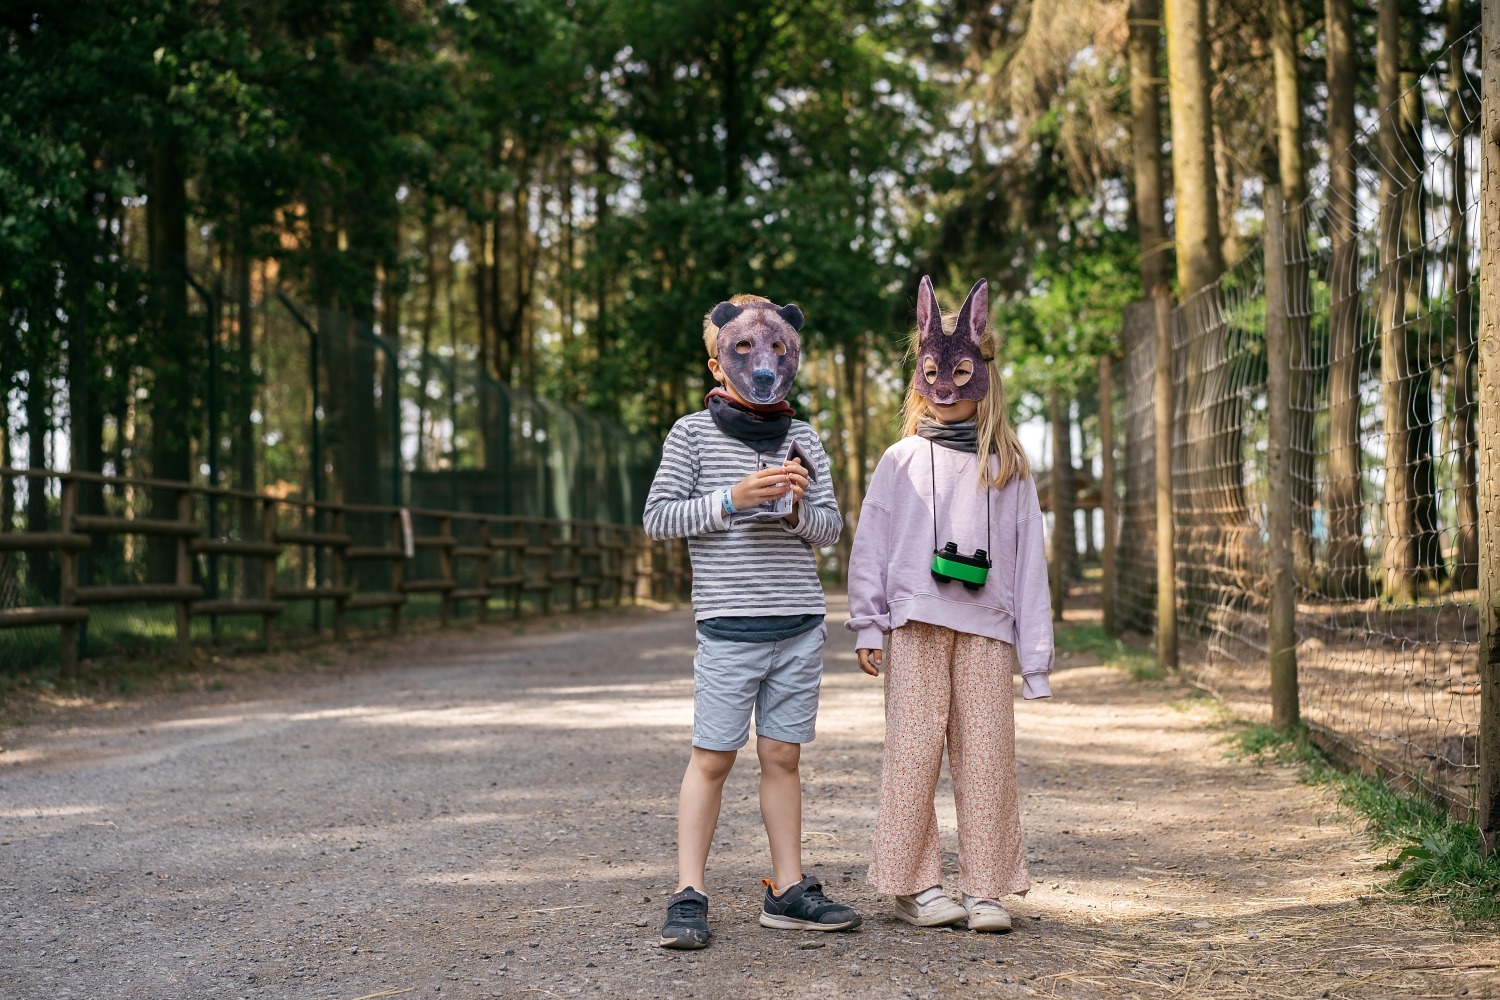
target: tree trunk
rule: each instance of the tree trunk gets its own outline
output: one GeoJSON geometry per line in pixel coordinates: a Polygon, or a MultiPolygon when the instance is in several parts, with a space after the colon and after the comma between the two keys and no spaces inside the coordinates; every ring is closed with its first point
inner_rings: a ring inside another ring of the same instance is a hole
{"type": "Polygon", "coordinates": [[[1128,48],[1133,146],[1133,169],[1135,208],[1141,250],[1140,269],[1144,296],[1149,297],[1168,288],[1171,245],[1164,216],[1162,137],[1160,114],[1160,30],[1161,0],[1131,0],[1128,48]]]}
{"type": "Polygon", "coordinates": [[[235,258],[234,275],[237,326],[236,349],[236,371],[233,424],[233,444],[235,459],[234,485],[237,489],[251,491],[257,488],[255,444],[255,430],[252,418],[257,380],[253,369],[254,347],[254,318],[250,251],[242,245],[235,258]]]}
{"type": "Polygon", "coordinates": [[[1115,566],[1117,534],[1115,476],[1114,383],[1112,355],[1107,350],[1100,355],[1098,373],[1101,476],[1099,493],[1102,528],[1101,574],[1101,602],[1103,627],[1107,635],[1116,636],[1119,631],[1116,600],[1116,579],[1115,566]]]}
{"type": "Polygon", "coordinates": [[[1226,548],[1237,541],[1225,529],[1243,526],[1243,500],[1237,473],[1242,465],[1236,395],[1228,391],[1223,336],[1209,330],[1217,312],[1201,293],[1219,279],[1223,269],[1210,98],[1209,53],[1204,0],[1165,0],[1169,78],[1178,280],[1180,301],[1179,315],[1187,330],[1185,383],[1187,407],[1183,429],[1187,467],[1182,476],[1181,524],[1178,532],[1185,575],[1184,606],[1192,617],[1219,599],[1216,581],[1226,561],[1226,548]]]}
{"type": "Polygon", "coordinates": [[[418,390],[416,395],[418,410],[418,449],[416,459],[416,471],[426,471],[424,459],[427,454],[430,435],[428,386],[431,375],[431,359],[432,339],[435,328],[438,284],[437,249],[433,220],[430,213],[425,221],[423,238],[426,284],[418,367],[418,390]]]}
{"type": "Polygon", "coordinates": [[[1426,27],[1422,18],[1411,16],[1403,20],[1401,65],[1407,67],[1399,75],[1401,167],[1407,184],[1400,198],[1403,235],[1400,267],[1405,285],[1404,373],[1410,379],[1408,431],[1408,489],[1413,558],[1418,582],[1440,586],[1448,579],[1443,553],[1434,453],[1434,357],[1439,355],[1424,291],[1425,277],[1420,270],[1427,243],[1425,172],[1428,164],[1422,136],[1427,116],[1414,67],[1423,61],[1422,47],[1426,27]]]}
{"type": "MultiPolygon", "coordinates": [[[[1478,445],[1487,465],[1480,476],[1479,613],[1479,776],[1473,822],[1480,834],[1483,853],[1488,857],[1500,849],[1500,472],[1495,459],[1500,453],[1500,284],[1492,280],[1480,282],[1479,383],[1476,411],[1480,424],[1478,445]]],[[[1500,33],[1490,29],[1500,24],[1500,0],[1483,0],[1483,108],[1480,125],[1481,172],[1480,274],[1500,275],[1500,33]]]]}
{"type": "Polygon", "coordinates": [[[1462,49],[1453,44],[1465,33],[1464,0],[1448,0],[1448,42],[1450,46],[1448,74],[1448,123],[1455,140],[1452,147],[1451,178],[1452,198],[1449,205],[1451,284],[1455,330],[1453,374],[1454,388],[1454,437],[1458,450],[1456,518],[1458,535],[1453,570],[1453,586],[1460,591],[1477,587],[1478,551],[1478,490],[1474,376],[1476,367],[1473,302],[1468,263],[1469,243],[1466,237],[1468,170],[1464,141],[1468,124],[1461,97],[1465,78],[1462,49]]]}
{"type": "Polygon", "coordinates": [[[1203,0],[1165,0],[1171,117],[1172,162],[1176,211],[1176,251],[1179,300],[1184,301],[1218,279],[1223,269],[1216,194],[1208,69],[1208,53],[1203,0]]]}
{"type": "Polygon", "coordinates": [[[1050,390],[1049,407],[1053,436],[1053,464],[1051,488],[1051,506],[1053,515],[1052,556],[1049,576],[1051,583],[1054,621],[1062,621],[1069,582],[1072,577],[1072,564],[1076,557],[1076,539],[1073,508],[1073,483],[1071,459],[1071,433],[1066,406],[1062,403],[1060,391],[1055,386],[1050,390]]]}
{"type": "Polygon", "coordinates": [[[1311,511],[1313,506],[1314,460],[1312,383],[1309,332],[1311,310],[1306,210],[1307,188],[1299,65],[1300,6],[1297,0],[1276,0],[1270,15],[1270,41],[1274,70],[1278,172],[1285,210],[1280,219],[1266,221],[1283,227],[1285,252],[1285,325],[1290,368],[1288,380],[1290,449],[1288,459],[1290,488],[1292,492],[1293,550],[1297,579],[1302,587],[1310,586],[1313,560],[1311,511]]]}
{"type": "Polygon", "coordinates": [[[1410,486],[1410,429],[1412,382],[1407,348],[1406,303],[1408,279],[1402,246],[1404,193],[1397,177],[1404,176],[1407,165],[1400,134],[1399,98],[1400,0],[1379,0],[1377,50],[1377,98],[1380,109],[1379,142],[1381,173],[1379,197],[1380,269],[1378,311],[1381,346],[1385,449],[1383,568],[1385,600],[1398,604],[1410,604],[1416,597],[1416,566],[1410,486]]]}
{"type": "MultiPolygon", "coordinates": [[[[155,353],[152,363],[154,379],[151,395],[151,477],[185,482],[191,479],[191,440],[194,412],[190,359],[200,356],[189,333],[186,276],[187,246],[186,192],[180,144],[173,138],[156,142],[151,155],[148,209],[149,253],[155,320],[155,353]]],[[[176,539],[152,538],[147,541],[148,571],[152,582],[167,582],[175,579],[176,539]]],[[[152,518],[171,520],[177,516],[176,498],[171,492],[152,489],[150,509],[152,518]]]]}
{"type": "MultiPolygon", "coordinates": [[[[34,341],[28,374],[26,403],[25,407],[27,430],[28,457],[27,468],[39,470],[47,468],[46,444],[50,426],[51,394],[46,352],[42,344],[34,341]]],[[[39,480],[27,480],[26,529],[29,533],[47,531],[47,509],[44,483],[39,480]]],[[[40,340],[40,331],[30,330],[29,335],[40,340]]],[[[48,561],[40,560],[44,566],[48,561]]]]}
{"type": "Polygon", "coordinates": [[[1356,63],[1352,0],[1326,0],[1329,176],[1328,207],[1331,250],[1329,270],[1330,308],[1328,341],[1329,389],[1329,456],[1323,503],[1328,523],[1328,576],[1324,587],[1330,596],[1341,599],[1363,599],[1371,593],[1362,540],[1363,509],[1358,384],[1364,355],[1359,342],[1360,311],[1357,237],[1355,211],[1356,184],[1354,156],[1356,63]]]}

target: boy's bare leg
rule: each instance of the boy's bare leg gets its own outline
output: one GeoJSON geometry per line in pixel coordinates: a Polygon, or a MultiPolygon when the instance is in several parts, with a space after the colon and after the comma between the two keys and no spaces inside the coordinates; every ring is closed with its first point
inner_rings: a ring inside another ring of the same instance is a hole
{"type": "Polygon", "coordinates": [[[771,849],[775,889],[779,893],[803,879],[801,852],[801,822],[800,745],[758,736],[757,751],[761,767],[760,786],[760,805],[771,849]]]}
{"type": "Polygon", "coordinates": [[[694,747],[681,786],[679,802],[678,843],[679,891],[689,886],[706,893],[705,867],[720,811],[724,783],[733,766],[738,751],[717,751],[694,747]]]}

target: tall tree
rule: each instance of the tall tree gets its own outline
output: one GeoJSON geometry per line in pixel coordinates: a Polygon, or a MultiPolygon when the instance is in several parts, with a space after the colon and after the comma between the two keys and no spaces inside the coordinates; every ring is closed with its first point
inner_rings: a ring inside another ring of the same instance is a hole
{"type": "Polygon", "coordinates": [[[1314,470],[1313,410],[1309,339],[1311,312],[1306,209],[1307,191],[1300,65],[1301,4],[1295,0],[1276,0],[1269,16],[1270,42],[1274,65],[1277,174],[1286,206],[1282,219],[1266,219],[1266,225],[1281,225],[1286,234],[1283,244],[1289,252],[1286,264],[1286,334],[1290,355],[1291,453],[1289,457],[1295,531],[1294,559],[1299,579],[1305,586],[1310,580],[1312,556],[1311,534],[1314,470]]]}
{"type": "Polygon", "coordinates": [[[1325,585],[1330,597],[1363,599],[1371,593],[1363,548],[1362,459],[1359,431],[1360,400],[1357,386],[1365,356],[1359,341],[1360,298],[1356,212],[1355,111],[1356,55],[1352,0],[1326,0],[1327,127],[1329,170],[1328,193],[1328,229],[1330,233],[1328,363],[1329,423],[1328,468],[1323,500],[1328,526],[1328,573],[1325,585]]]}
{"type": "Polygon", "coordinates": [[[1384,421],[1385,470],[1383,504],[1384,521],[1383,546],[1384,599],[1404,605],[1414,600],[1416,591],[1416,552],[1411,490],[1411,399],[1413,383],[1408,346],[1407,295],[1410,278],[1404,228],[1404,207],[1411,175],[1411,163],[1403,142],[1400,103],[1401,0],[1379,0],[1377,48],[1377,98],[1381,112],[1379,123],[1379,255],[1380,279],[1377,309],[1380,334],[1384,421]]]}
{"type": "Polygon", "coordinates": [[[1456,497],[1458,538],[1454,557],[1453,582],[1456,589],[1467,590],[1478,585],[1478,477],[1475,401],[1476,350],[1475,315],[1468,254],[1471,245],[1467,231],[1467,196],[1469,180],[1469,165],[1466,150],[1468,118],[1465,108],[1467,86],[1463,47],[1457,44],[1467,30],[1464,0],[1447,0],[1448,84],[1446,119],[1453,139],[1450,156],[1450,197],[1448,219],[1450,238],[1450,283],[1454,317],[1453,379],[1454,385],[1454,436],[1458,450],[1456,497]]]}
{"type": "Polygon", "coordinates": [[[1140,269],[1142,288],[1145,295],[1167,294],[1171,262],[1171,244],[1166,224],[1164,202],[1160,83],[1160,32],[1161,0],[1131,0],[1128,49],[1133,155],[1133,187],[1136,221],[1141,246],[1140,269]]]}
{"type": "Polygon", "coordinates": [[[1176,236],[1176,265],[1181,316],[1190,335],[1184,354],[1187,410],[1182,432],[1189,468],[1179,496],[1184,530],[1178,534],[1185,549],[1181,562],[1186,579],[1183,599],[1193,614],[1216,602],[1215,578],[1226,557],[1225,546],[1235,544],[1222,530],[1242,521],[1243,498],[1239,470],[1242,466],[1235,397],[1228,392],[1224,345],[1213,328],[1214,306],[1205,291],[1219,279],[1224,268],[1217,196],[1209,70],[1209,44],[1205,0],[1165,0],[1176,236]]]}

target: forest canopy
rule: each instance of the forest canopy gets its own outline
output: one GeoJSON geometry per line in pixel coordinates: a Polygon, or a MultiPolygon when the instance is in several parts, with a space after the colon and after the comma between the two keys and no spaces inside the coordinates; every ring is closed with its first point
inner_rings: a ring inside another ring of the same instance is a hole
{"type": "MultiPolygon", "coordinates": [[[[1258,245],[1263,185],[1301,180],[1329,157],[1329,12],[1354,31],[1348,82],[1359,121],[1375,103],[1376,5],[1364,2],[1084,0],[1075,3],[863,0],[373,0],[350,4],[290,0],[89,0],[8,8],[0,17],[0,394],[6,399],[0,453],[11,463],[305,491],[306,443],[293,428],[308,405],[281,372],[301,363],[306,347],[279,296],[318,329],[330,495],[359,495],[383,448],[408,472],[484,464],[484,449],[459,431],[464,381],[487,380],[658,438],[707,388],[700,318],[729,294],[749,291],[804,307],[809,353],[796,402],[829,441],[850,508],[889,437],[918,276],[929,272],[950,293],[989,278],[1018,420],[1053,411],[1074,465],[1097,452],[1097,359],[1119,353],[1119,309],[1158,286],[1190,294],[1258,245]],[[1169,53],[1190,55],[1204,70],[1198,90],[1167,94],[1169,53]],[[1173,254],[1190,228],[1204,254],[1173,254]],[[404,368],[392,395],[389,364],[404,368]]],[[[1477,19],[1477,7],[1454,0],[1404,0],[1401,72],[1415,73],[1477,19]]]]}

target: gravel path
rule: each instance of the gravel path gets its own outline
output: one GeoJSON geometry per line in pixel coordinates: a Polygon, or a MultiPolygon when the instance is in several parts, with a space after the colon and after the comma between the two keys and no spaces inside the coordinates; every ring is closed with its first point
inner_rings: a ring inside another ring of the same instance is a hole
{"type": "MultiPolygon", "coordinates": [[[[879,775],[881,687],[857,672],[842,628],[833,628],[818,740],[804,753],[806,860],[832,893],[867,913],[859,934],[829,936],[766,931],[754,923],[766,850],[757,812],[753,752],[730,777],[710,871],[716,945],[701,953],[669,953],[654,947],[664,896],[673,886],[675,803],[691,715],[692,622],[689,613],[634,610],[418,635],[304,656],[296,670],[249,658],[224,665],[200,689],[75,708],[0,735],[0,998],[16,1000],[71,998],[676,997],[1391,997],[1500,995],[1495,939],[1454,928],[1445,914],[1370,895],[1379,859],[1324,795],[1282,772],[1224,758],[1218,716],[1173,684],[1143,684],[1083,660],[1060,663],[1051,703],[1018,703],[1023,809],[1036,889],[1013,907],[1019,930],[1005,937],[909,929],[862,884],[879,775]]],[[[941,815],[953,851],[951,797],[941,815]]]]}

